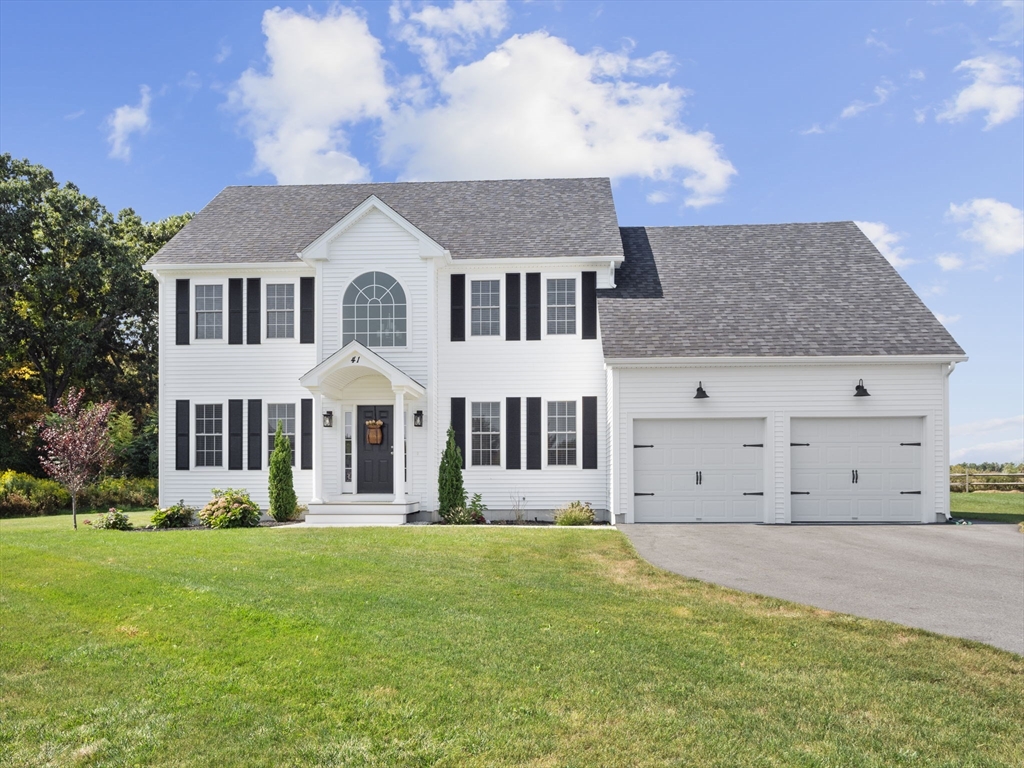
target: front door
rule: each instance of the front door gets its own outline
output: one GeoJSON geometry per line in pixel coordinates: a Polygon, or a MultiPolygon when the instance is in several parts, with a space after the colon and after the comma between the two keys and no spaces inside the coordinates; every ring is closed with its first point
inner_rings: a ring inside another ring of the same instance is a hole
{"type": "Polygon", "coordinates": [[[357,449],[358,462],[357,493],[374,494],[390,494],[394,493],[393,482],[393,459],[392,406],[360,406],[358,410],[359,418],[359,433],[360,437],[357,449]]]}

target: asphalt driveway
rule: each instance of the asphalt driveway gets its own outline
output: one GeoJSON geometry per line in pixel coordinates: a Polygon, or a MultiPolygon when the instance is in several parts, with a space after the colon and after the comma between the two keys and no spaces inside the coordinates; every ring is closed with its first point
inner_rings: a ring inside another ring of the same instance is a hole
{"type": "Polygon", "coordinates": [[[976,523],[972,525],[854,525],[642,524],[620,526],[642,556],[655,565],[679,574],[729,587],[868,618],[880,619],[978,641],[1024,655],[1024,538],[1015,525],[976,523]]]}

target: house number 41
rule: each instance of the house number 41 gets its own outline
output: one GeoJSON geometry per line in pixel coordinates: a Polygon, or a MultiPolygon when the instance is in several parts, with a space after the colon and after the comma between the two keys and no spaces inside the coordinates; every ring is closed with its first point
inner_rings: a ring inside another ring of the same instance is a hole
{"type": "Polygon", "coordinates": [[[350,363],[355,364],[359,363],[360,361],[360,357],[358,356],[353,356],[350,361],[350,363]]]}

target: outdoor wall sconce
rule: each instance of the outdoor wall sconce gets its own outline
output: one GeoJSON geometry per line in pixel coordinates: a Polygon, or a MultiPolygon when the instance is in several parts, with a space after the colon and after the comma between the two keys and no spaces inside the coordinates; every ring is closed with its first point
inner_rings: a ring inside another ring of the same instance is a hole
{"type": "Polygon", "coordinates": [[[694,399],[705,399],[709,398],[709,396],[702,386],[702,382],[699,382],[694,399]]]}
{"type": "Polygon", "coordinates": [[[323,426],[326,428],[331,428],[333,425],[333,412],[329,410],[324,412],[323,413],[323,426]]]}
{"type": "Polygon", "coordinates": [[[413,423],[414,427],[423,427],[423,411],[416,411],[414,414],[414,418],[413,423]]]}
{"type": "Polygon", "coordinates": [[[870,394],[864,385],[863,379],[860,379],[858,383],[855,388],[855,397],[863,397],[870,396],[870,394]]]}

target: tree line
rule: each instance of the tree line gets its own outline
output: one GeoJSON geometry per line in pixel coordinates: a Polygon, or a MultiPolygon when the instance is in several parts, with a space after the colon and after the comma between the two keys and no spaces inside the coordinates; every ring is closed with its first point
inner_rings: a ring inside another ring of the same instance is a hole
{"type": "Polygon", "coordinates": [[[49,168],[0,153],[0,467],[40,475],[38,423],[73,386],[85,390],[89,400],[113,402],[115,410],[110,420],[110,436],[115,456],[111,471],[128,476],[156,476],[158,341],[156,280],[141,267],[193,217],[190,212],[147,223],[129,207],[113,215],[94,197],[87,196],[73,183],[58,184],[49,168]]]}

